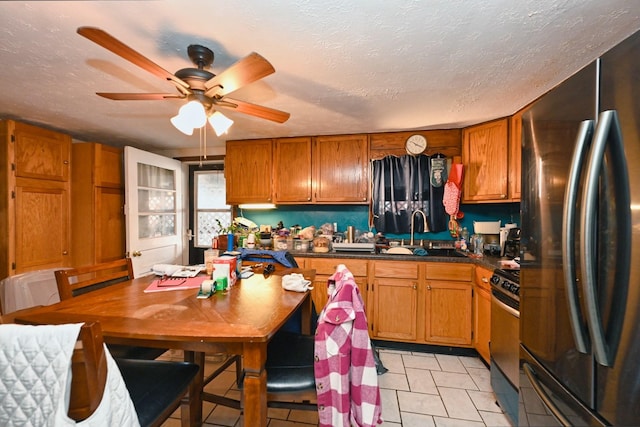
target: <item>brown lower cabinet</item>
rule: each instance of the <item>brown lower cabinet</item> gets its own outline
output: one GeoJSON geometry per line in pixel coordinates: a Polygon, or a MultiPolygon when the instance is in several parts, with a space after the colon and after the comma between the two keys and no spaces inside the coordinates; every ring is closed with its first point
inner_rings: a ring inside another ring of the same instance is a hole
{"type": "Polygon", "coordinates": [[[418,341],[418,326],[419,276],[420,264],[413,262],[381,261],[373,262],[372,296],[373,306],[373,317],[370,321],[372,328],[371,333],[373,338],[414,342],[418,341]]]}
{"type": "Polygon", "coordinates": [[[487,364],[490,362],[490,336],[491,314],[491,298],[490,279],[492,275],[492,270],[477,266],[475,277],[473,303],[474,308],[473,319],[473,326],[474,332],[473,341],[474,347],[487,364]]]}
{"type": "Polygon", "coordinates": [[[367,306],[367,292],[368,260],[352,259],[316,258],[307,258],[295,256],[296,261],[301,268],[316,269],[316,277],[313,285],[312,298],[316,309],[319,313],[326,304],[328,300],[327,291],[327,285],[328,279],[335,271],[336,267],[340,264],[345,264],[354,276],[356,283],[357,284],[365,304],[365,311],[367,306]]]}
{"type": "Polygon", "coordinates": [[[474,264],[461,263],[401,261],[302,257],[295,256],[300,267],[316,269],[316,281],[311,295],[319,311],[327,302],[326,289],[327,279],[334,272],[337,265],[343,263],[352,271],[365,302],[371,338],[381,340],[440,345],[451,345],[461,347],[472,347],[472,297],[474,264]]]}
{"type": "Polygon", "coordinates": [[[425,263],[425,293],[424,297],[425,303],[424,318],[425,328],[425,341],[432,344],[466,346],[470,346],[472,342],[472,293],[473,265],[460,263],[425,263]]]}

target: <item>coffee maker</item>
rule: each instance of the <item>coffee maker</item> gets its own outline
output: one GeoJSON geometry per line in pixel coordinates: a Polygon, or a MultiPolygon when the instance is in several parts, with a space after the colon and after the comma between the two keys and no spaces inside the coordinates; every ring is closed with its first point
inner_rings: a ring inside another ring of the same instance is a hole
{"type": "Polygon", "coordinates": [[[520,228],[517,227],[509,229],[509,231],[505,243],[503,256],[507,257],[512,259],[520,256],[520,228]]]}

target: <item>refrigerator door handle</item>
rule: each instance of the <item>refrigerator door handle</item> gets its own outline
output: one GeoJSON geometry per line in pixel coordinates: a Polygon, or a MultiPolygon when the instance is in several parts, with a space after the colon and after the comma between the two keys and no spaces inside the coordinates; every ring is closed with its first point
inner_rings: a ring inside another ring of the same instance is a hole
{"type": "MultiPolygon", "coordinates": [[[[617,292],[620,296],[616,302],[625,308],[627,291],[629,284],[631,220],[630,215],[630,201],[628,175],[625,156],[619,124],[616,111],[610,110],[601,112],[594,136],[593,148],[588,162],[583,195],[582,212],[580,224],[580,232],[581,272],[583,281],[588,325],[596,361],[604,366],[612,366],[617,348],[617,337],[620,331],[610,335],[615,342],[607,343],[598,301],[596,245],[598,231],[596,227],[599,183],[607,142],[611,141],[610,152],[613,158],[615,181],[617,231],[616,240],[616,248],[617,256],[615,276],[615,286],[620,287],[617,292]]],[[[624,315],[624,309],[616,308],[617,319],[624,315]]],[[[614,322],[621,329],[621,321],[614,322]]]]}
{"type": "Polygon", "coordinates": [[[588,337],[584,327],[585,322],[581,312],[578,296],[578,284],[576,276],[576,251],[575,244],[576,208],[580,183],[579,179],[592,137],[594,124],[594,120],[585,120],[580,125],[576,139],[575,147],[570,167],[564,201],[562,223],[562,241],[563,271],[565,282],[565,289],[569,306],[570,323],[576,347],[579,352],[586,354],[588,350],[588,337]]]}
{"type": "Polygon", "coordinates": [[[556,419],[559,423],[566,427],[571,427],[573,425],[553,402],[542,387],[533,368],[528,362],[523,362],[522,368],[526,376],[530,382],[535,392],[546,407],[556,419]]]}

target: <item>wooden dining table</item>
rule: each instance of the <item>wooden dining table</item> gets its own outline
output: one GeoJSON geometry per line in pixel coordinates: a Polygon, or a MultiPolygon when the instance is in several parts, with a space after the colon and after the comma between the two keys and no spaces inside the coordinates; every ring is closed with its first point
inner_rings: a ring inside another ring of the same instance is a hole
{"type": "Polygon", "coordinates": [[[204,353],[242,354],[244,373],[243,398],[244,426],[267,426],[267,403],[265,362],[268,342],[298,308],[302,307],[302,331],[308,333],[311,313],[311,299],[309,294],[284,290],[281,285],[282,275],[301,272],[308,280],[315,280],[315,270],[281,269],[266,277],[258,272],[248,279],[240,280],[225,292],[217,292],[208,299],[196,299],[198,289],[173,290],[147,293],[143,292],[156,277],[146,276],[93,291],[52,305],[32,308],[3,316],[3,322],[38,324],[52,324],[94,321],[100,321],[105,342],[110,343],[184,350],[185,361],[192,361],[200,365],[200,371],[188,392],[188,401],[181,406],[182,426],[198,426],[202,424],[202,394],[204,375],[204,353]]]}

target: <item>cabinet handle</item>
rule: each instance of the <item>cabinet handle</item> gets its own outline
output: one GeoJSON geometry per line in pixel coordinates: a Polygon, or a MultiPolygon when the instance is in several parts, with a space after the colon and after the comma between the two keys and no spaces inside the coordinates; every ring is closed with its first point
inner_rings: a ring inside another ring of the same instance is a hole
{"type": "Polygon", "coordinates": [[[64,160],[63,163],[63,164],[68,165],[69,163],[69,161],[68,160],[64,160]]]}
{"type": "Polygon", "coordinates": [[[61,253],[64,255],[68,255],[68,251],[66,250],[65,250],[61,253]]]}
{"type": "Polygon", "coordinates": [[[506,197],[506,195],[505,194],[501,194],[500,197],[501,199],[505,199],[506,197]]]}
{"type": "Polygon", "coordinates": [[[132,255],[134,256],[132,257],[136,257],[141,256],[141,252],[139,251],[134,251],[132,255]]]}
{"type": "Polygon", "coordinates": [[[489,281],[490,280],[486,277],[482,277],[481,281],[485,283],[488,283],[489,281]]]}
{"type": "Polygon", "coordinates": [[[430,285],[427,285],[427,290],[431,290],[432,289],[430,285]]]}
{"type": "Polygon", "coordinates": [[[413,286],[412,286],[414,290],[417,290],[417,284],[415,283],[413,283],[413,286]]]}

